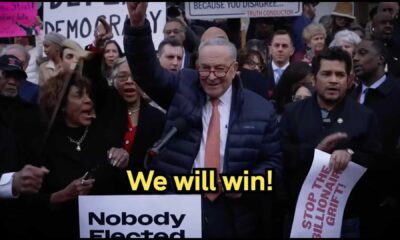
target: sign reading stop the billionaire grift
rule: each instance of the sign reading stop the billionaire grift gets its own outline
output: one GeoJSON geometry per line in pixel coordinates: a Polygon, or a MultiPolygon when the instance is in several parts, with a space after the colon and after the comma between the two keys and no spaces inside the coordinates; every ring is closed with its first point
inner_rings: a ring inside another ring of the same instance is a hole
{"type": "Polygon", "coordinates": [[[340,237],[344,210],[349,196],[354,186],[367,169],[351,161],[343,172],[334,172],[329,166],[330,154],[315,149],[313,164],[304,182],[297,201],[295,214],[290,237],[321,238],[340,237]]]}

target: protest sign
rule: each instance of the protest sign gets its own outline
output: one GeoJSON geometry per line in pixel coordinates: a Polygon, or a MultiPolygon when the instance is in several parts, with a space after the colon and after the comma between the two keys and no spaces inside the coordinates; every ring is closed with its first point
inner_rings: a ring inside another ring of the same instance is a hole
{"type": "MultiPolygon", "coordinates": [[[[98,16],[104,16],[106,20],[110,25],[113,32],[114,38],[123,49],[123,29],[125,20],[129,18],[126,2],[44,2],[44,26],[45,34],[54,31],[62,34],[68,38],[77,41],[83,47],[93,42],[94,38],[94,32],[98,23],[96,21],[98,16]]],[[[147,19],[149,20],[152,31],[153,40],[156,50],[163,37],[163,28],[166,22],[166,2],[148,2],[147,19]]]]}
{"type": "Polygon", "coordinates": [[[37,9],[36,3],[32,2],[0,2],[0,13],[1,11],[0,20],[0,37],[10,37],[23,36],[36,35],[40,32],[40,27],[36,25],[37,9]]]}
{"type": "Polygon", "coordinates": [[[281,17],[298,16],[302,14],[302,2],[185,2],[185,14],[188,19],[210,19],[225,18],[264,17],[281,17]]]}
{"type": "Polygon", "coordinates": [[[201,194],[197,195],[155,195],[87,196],[79,196],[79,212],[80,234],[80,238],[114,238],[118,237],[129,238],[173,238],[201,238],[202,229],[201,204],[201,194]]]}
{"type": "Polygon", "coordinates": [[[341,235],[341,230],[343,215],[347,200],[354,186],[367,169],[351,161],[343,172],[334,172],[329,166],[330,154],[321,151],[316,149],[314,153],[314,159],[311,167],[302,187],[297,201],[295,214],[290,237],[293,238],[339,238],[341,235]]]}

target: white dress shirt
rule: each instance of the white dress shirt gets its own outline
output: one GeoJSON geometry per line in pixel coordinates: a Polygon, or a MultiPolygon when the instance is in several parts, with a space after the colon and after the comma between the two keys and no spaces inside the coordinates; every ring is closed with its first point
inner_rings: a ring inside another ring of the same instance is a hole
{"type": "MultiPolygon", "coordinates": [[[[224,157],[226,143],[228,132],[228,127],[230,116],[231,105],[232,95],[232,85],[226,91],[219,99],[218,109],[220,114],[220,173],[223,173],[224,157]]],[[[202,115],[202,125],[203,129],[199,152],[198,153],[195,159],[192,170],[195,168],[204,168],[205,159],[205,149],[209,124],[212,113],[212,106],[211,102],[208,96],[206,104],[203,106],[202,115]]]]}
{"type": "Polygon", "coordinates": [[[0,199],[4,199],[15,198],[12,193],[12,182],[13,176],[15,172],[8,172],[10,173],[5,173],[1,175],[0,180],[0,199]]]}
{"type": "Polygon", "coordinates": [[[386,79],[386,75],[383,75],[382,77],[370,86],[369,87],[363,84],[362,85],[361,96],[360,94],[359,103],[362,104],[363,104],[365,100],[366,92],[367,92],[366,90],[370,88],[372,89],[376,89],[377,88],[382,84],[383,84],[386,79]]]}
{"type": "Polygon", "coordinates": [[[281,69],[283,70],[282,72],[283,74],[284,69],[285,71],[288,66],[289,66],[290,62],[287,62],[284,66],[280,67],[278,67],[273,61],[271,62],[273,73],[274,73],[274,77],[275,85],[277,85],[279,80],[278,78],[278,74],[276,70],[280,68],[281,69]]]}

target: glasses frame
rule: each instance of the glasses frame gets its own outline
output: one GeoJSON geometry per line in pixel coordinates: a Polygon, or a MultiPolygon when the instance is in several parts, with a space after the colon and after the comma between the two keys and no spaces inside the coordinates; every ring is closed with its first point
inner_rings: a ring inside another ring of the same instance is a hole
{"type": "Polygon", "coordinates": [[[215,77],[220,78],[224,78],[227,74],[230,69],[236,62],[237,61],[233,61],[225,71],[216,71],[215,69],[213,70],[201,70],[201,68],[198,69],[199,74],[200,78],[205,79],[209,77],[211,73],[213,73],[215,77]],[[206,73],[208,73],[207,75],[203,75],[206,73]]]}

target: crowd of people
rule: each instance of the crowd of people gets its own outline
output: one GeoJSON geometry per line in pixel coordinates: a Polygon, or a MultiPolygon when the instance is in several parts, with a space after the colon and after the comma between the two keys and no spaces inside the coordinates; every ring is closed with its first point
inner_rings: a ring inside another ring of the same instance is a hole
{"type": "Polygon", "coordinates": [[[79,238],[78,195],[102,195],[140,194],[130,190],[126,169],[135,173],[152,169],[163,175],[189,174],[196,168],[215,168],[217,173],[236,175],[247,169],[254,174],[264,174],[266,169],[274,169],[274,191],[265,193],[225,192],[221,188],[215,193],[202,193],[202,237],[289,237],[299,192],[311,166],[315,149],[330,153],[330,171],[340,172],[346,169],[350,161],[366,167],[367,171],[353,189],[345,207],[340,237],[366,237],[393,236],[400,223],[399,180],[395,177],[400,161],[400,39],[399,2],[379,2],[365,28],[359,25],[349,2],[338,2],[332,14],[321,18],[319,23],[314,22],[316,2],[303,2],[303,14],[282,24],[268,18],[252,19],[244,48],[240,49],[232,23],[187,21],[181,12],[168,19],[163,29],[164,39],[155,50],[149,22],[146,18],[147,2],[127,3],[128,18],[124,24],[124,43],[122,47],[114,40],[111,26],[101,16],[92,44],[83,46],[57,32],[46,33],[37,48],[45,50],[46,58],[38,57],[17,41],[2,50],[0,57],[0,232],[1,238],[34,237],[79,238]],[[157,156],[147,156],[147,150],[175,126],[178,130],[157,156]]]}

